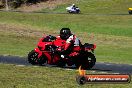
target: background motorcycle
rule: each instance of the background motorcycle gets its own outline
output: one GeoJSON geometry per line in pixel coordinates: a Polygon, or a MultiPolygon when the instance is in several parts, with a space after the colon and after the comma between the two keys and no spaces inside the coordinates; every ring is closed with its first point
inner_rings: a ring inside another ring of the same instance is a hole
{"type": "MultiPolygon", "coordinates": [[[[32,64],[33,65],[40,65],[47,64],[56,65],[62,67],[66,65],[67,64],[69,66],[75,65],[78,69],[79,66],[82,66],[83,69],[89,69],[93,67],[95,65],[96,59],[94,55],[94,50],[96,47],[96,45],[92,44],[85,43],[83,46],[81,43],[80,48],[79,55],[74,57],[72,57],[68,56],[62,59],[61,56],[63,52],[64,47],[66,43],[66,41],[61,39],[57,39],[54,37],[50,35],[42,38],[41,38],[37,45],[38,47],[31,51],[28,55],[28,62],[32,64]]],[[[74,45],[71,50],[72,50],[73,53],[74,51],[74,45]]],[[[72,52],[68,52],[66,53],[70,53],[72,52]]]]}
{"type": "Polygon", "coordinates": [[[77,7],[76,6],[73,10],[71,7],[68,7],[66,8],[67,12],[72,13],[80,13],[80,9],[77,7]]]}

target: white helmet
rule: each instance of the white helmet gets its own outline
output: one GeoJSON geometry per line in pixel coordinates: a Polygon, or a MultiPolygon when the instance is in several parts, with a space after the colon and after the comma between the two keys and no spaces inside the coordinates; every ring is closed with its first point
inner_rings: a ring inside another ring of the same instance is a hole
{"type": "Polygon", "coordinates": [[[72,4],[72,6],[75,6],[75,4],[72,4]]]}

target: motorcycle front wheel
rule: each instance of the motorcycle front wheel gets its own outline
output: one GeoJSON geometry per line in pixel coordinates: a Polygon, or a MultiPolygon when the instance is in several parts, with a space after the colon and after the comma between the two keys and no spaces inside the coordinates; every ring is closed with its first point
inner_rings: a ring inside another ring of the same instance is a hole
{"type": "Polygon", "coordinates": [[[46,61],[47,60],[43,60],[45,59],[41,56],[42,57],[38,58],[38,53],[33,50],[30,52],[29,51],[28,58],[28,62],[32,64],[33,65],[41,65],[45,63],[46,61]]]}

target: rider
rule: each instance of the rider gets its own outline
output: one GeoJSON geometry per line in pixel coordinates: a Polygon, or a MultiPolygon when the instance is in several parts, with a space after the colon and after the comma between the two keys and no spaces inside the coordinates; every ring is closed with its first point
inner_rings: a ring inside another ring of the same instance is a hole
{"type": "Polygon", "coordinates": [[[60,35],[56,37],[63,39],[61,40],[65,40],[66,42],[65,46],[64,47],[64,51],[61,56],[61,58],[66,58],[66,57],[68,53],[68,57],[78,56],[77,55],[79,54],[80,48],[80,40],[73,34],[71,32],[69,28],[62,28],[60,31],[60,35]]]}
{"type": "Polygon", "coordinates": [[[76,8],[75,4],[72,4],[72,9],[75,9],[76,8]]]}
{"type": "Polygon", "coordinates": [[[75,11],[76,9],[75,3],[74,5],[73,3],[70,7],[72,11],[75,11]]]}

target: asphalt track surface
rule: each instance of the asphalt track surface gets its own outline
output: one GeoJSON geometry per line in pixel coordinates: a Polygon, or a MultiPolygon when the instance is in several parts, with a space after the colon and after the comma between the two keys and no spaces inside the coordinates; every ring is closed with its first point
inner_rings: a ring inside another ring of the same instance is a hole
{"type": "MultiPolygon", "coordinates": [[[[108,63],[104,63],[96,62],[96,65],[90,70],[93,71],[97,71],[102,72],[106,73],[104,72],[111,73],[115,73],[128,74],[132,74],[132,65],[124,64],[120,64],[108,63]]],[[[23,65],[28,66],[32,66],[30,63],[29,64],[26,58],[26,57],[11,56],[0,56],[0,63],[7,64],[23,65]]],[[[73,67],[68,67],[70,69],[76,69],[73,67]]],[[[45,65],[47,66],[54,67],[51,65],[45,65]]],[[[66,67],[63,69],[67,69],[67,67],[66,67]]]]}

